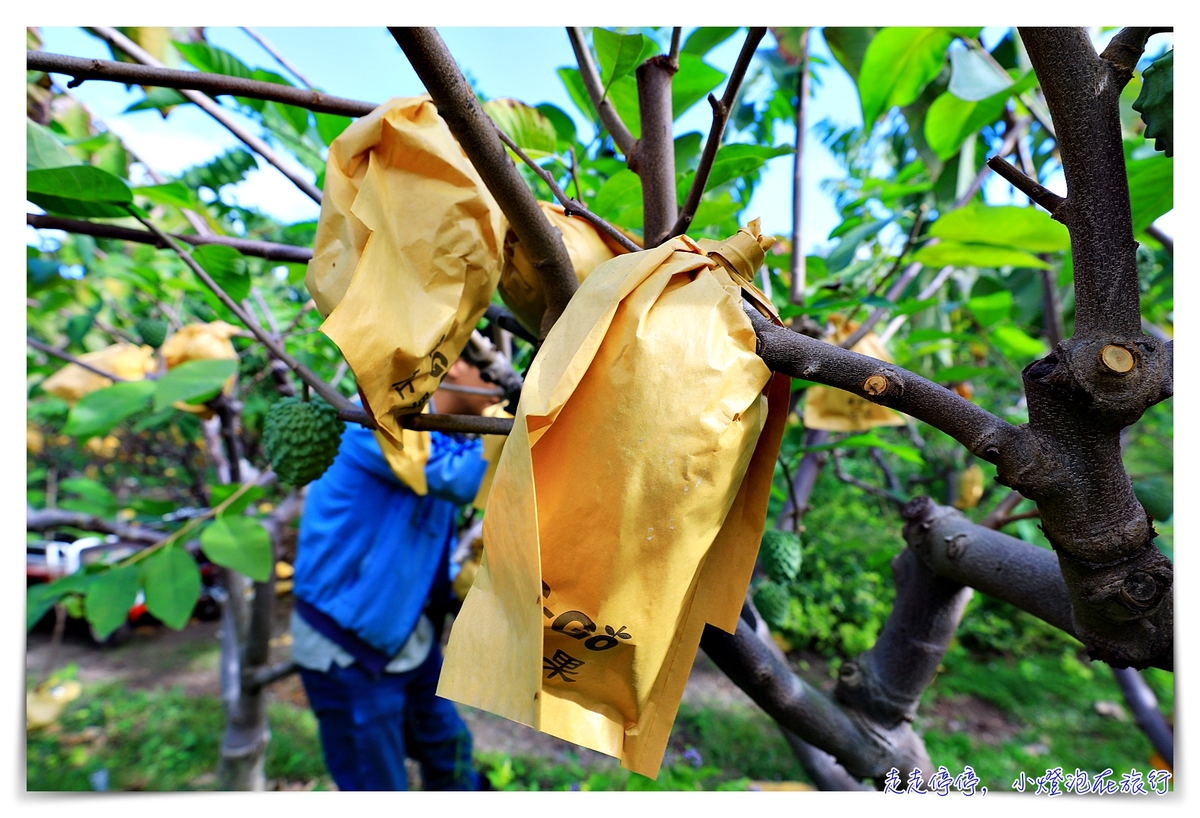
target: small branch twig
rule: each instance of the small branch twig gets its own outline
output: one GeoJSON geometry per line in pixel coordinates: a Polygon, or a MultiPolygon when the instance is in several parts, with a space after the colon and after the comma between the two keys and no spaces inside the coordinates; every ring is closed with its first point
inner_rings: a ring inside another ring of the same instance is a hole
{"type": "Polygon", "coordinates": [[[725,91],[720,102],[710,94],[708,99],[713,109],[713,122],[694,177],[678,219],[667,235],[668,238],[683,234],[687,231],[699,205],[729,117],[749,64],[759,43],[766,32],[766,28],[750,28],[738,58],[727,82],[725,91]]]}
{"type": "Polygon", "coordinates": [[[602,124],[608,131],[617,147],[627,159],[634,150],[636,143],[635,138],[621,119],[611,101],[605,97],[602,82],[581,28],[577,27],[568,27],[567,32],[579,66],[580,74],[587,92],[600,118],[602,124]]]}
{"type": "Polygon", "coordinates": [[[980,523],[981,526],[995,530],[1000,529],[1003,520],[1007,519],[1009,514],[1025,499],[1018,491],[1010,491],[980,523]]]}
{"type": "Polygon", "coordinates": [[[680,51],[681,41],[682,27],[673,27],[668,57],[674,68],[677,70],[680,51]]]}
{"type": "Polygon", "coordinates": [[[48,354],[78,366],[95,374],[116,382],[125,382],[127,379],[98,368],[70,354],[43,343],[31,336],[27,336],[28,345],[48,354]]]}
{"type": "MultiPolygon", "coordinates": [[[[169,247],[241,322],[247,327],[272,355],[287,364],[304,382],[308,384],[335,409],[361,411],[333,387],[287,353],[280,344],[265,330],[220,287],[194,258],[173,239],[148,220],[134,214],[136,218],[169,247]]],[[[374,429],[374,423],[367,416],[365,425],[374,429]]]]}
{"type": "MultiPolygon", "coordinates": [[[[1026,116],[1007,129],[1005,138],[996,155],[1002,157],[1011,153],[1018,144],[1021,137],[1033,120],[1033,116],[1026,116]]],[[[981,168],[967,189],[954,204],[955,208],[961,207],[971,200],[971,199],[980,188],[990,169],[990,163],[985,163],[985,167],[981,168]]]]}
{"type": "MultiPolygon", "coordinates": [[[[631,252],[639,252],[640,248],[612,224],[593,213],[577,200],[569,198],[557,183],[551,173],[537,164],[509,137],[496,126],[496,131],[501,140],[508,147],[547,184],[555,198],[560,202],[568,216],[578,216],[604,232],[631,252]]],[[[578,183],[576,179],[576,187],[578,191],[578,183]]]]}
{"type": "Polygon", "coordinates": [[[253,28],[246,26],[241,26],[242,30],[255,41],[265,50],[284,68],[309,89],[313,89],[313,85],[292,65],[274,48],[272,44],[268,41],[253,28]]]}
{"type": "Polygon", "coordinates": [[[159,66],[84,58],[34,51],[27,51],[27,69],[72,76],[74,80],[67,85],[74,87],[87,80],[96,80],[198,91],[213,95],[231,95],[278,102],[304,108],[312,111],[354,117],[366,116],[378,106],[373,103],[353,100],[279,84],[205,72],[169,69],[159,66]]]}
{"type": "MultiPolygon", "coordinates": [[[[209,114],[249,147],[274,166],[303,192],[319,204],[322,200],[322,192],[284,161],[260,138],[246,130],[229,115],[218,103],[201,93],[191,90],[180,90],[183,96],[209,114]]],[[[90,29],[140,63],[158,68],[164,67],[160,62],[114,28],[101,26],[90,29]]]]}
{"type": "MultiPolygon", "coordinates": [[[[869,333],[890,308],[881,306],[872,311],[865,321],[856,328],[853,333],[837,345],[844,349],[850,349],[869,333]]],[[[894,304],[899,298],[910,283],[921,271],[924,267],[918,262],[914,262],[908,266],[886,294],[886,299],[894,304]]]]}
{"type": "Polygon", "coordinates": [[[888,501],[898,507],[903,507],[908,501],[888,490],[871,484],[854,477],[845,472],[842,467],[840,451],[835,449],[830,452],[835,476],[840,480],[863,491],[888,501]]]}
{"type": "MultiPolygon", "coordinates": [[[[27,224],[39,229],[54,229],[74,233],[154,245],[164,249],[169,246],[149,232],[109,224],[27,213],[27,224]]],[[[209,236],[170,234],[173,239],[195,246],[215,244],[231,247],[246,255],[277,261],[305,263],[313,257],[311,248],[218,236],[209,236]]]]}
{"type": "Polygon", "coordinates": [[[803,193],[802,187],[804,143],[806,128],[807,103],[810,86],[808,67],[808,44],[810,28],[805,28],[799,39],[799,54],[797,70],[797,91],[795,124],[796,128],[796,142],[794,151],[792,203],[793,207],[792,251],[790,263],[790,282],[789,299],[792,304],[803,305],[806,285],[806,258],[803,253],[801,238],[803,193]]]}
{"type": "Polygon", "coordinates": [[[513,418],[495,418],[473,415],[447,414],[430,414],[406,414],[399,418],[402,427],[418,431],[433,431],[473,434],[510,435],[513,425],[513,418]]]}
{"type": "Polygon", "coordinates": [[[1000,156],[996,155],[988,159],[986,165],[1016,188],[1027,195],[1030,199],[1048,211],[1053,219],[1058,208],[1066,199],[1053,193],[1027,176],[1000,156]]]}
{"type": "MultiPolygon", "coordinates": [[[[954,266],[945,266],[926,287],[917,294],[916,298],[918,302],[929,298],[939,290],[945,282],[954,272],[954,266]]],[[[908,319],[908,315],[902,315],[894,318],[879,336],[880,343],[886,343],[908,319]]]]}

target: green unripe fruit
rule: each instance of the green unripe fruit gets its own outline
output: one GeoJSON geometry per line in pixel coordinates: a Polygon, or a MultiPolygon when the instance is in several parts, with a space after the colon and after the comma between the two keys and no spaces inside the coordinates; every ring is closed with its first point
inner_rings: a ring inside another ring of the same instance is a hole
{"type": "Polygon", "coordinates": [[[267,455],[280,481],[295,486],[302,486],[320,477],[332,463],[338,451],[344,424],[337,416],[337,410],[322,400],[303,401],[300,397],[286,397],[273,404],[264,420],[262,442],[267,455]]]}
{"type": "Polygon", "coordinates": [[[765,621],[773,627],[778,628],[782,626],[787,614],[790,598],[788,593],[781,585],[767,580],[753,594],[753,603],[765,621]]]}
{"type": "Polygon", "coordinates": [[[137,322],[135,329],[145,344],[157,349],[164,343],[169,329],[167,322],[159,319],[144,318],[137,322]]]}
{"type": "Polygon", "coordinates": [[[801,565],[801,541],[798,534],[770,529],[764,532],[760,546],[759,557],[763,569],[769,577],[777,583],[786,584],[796,579],[801,565]]]}

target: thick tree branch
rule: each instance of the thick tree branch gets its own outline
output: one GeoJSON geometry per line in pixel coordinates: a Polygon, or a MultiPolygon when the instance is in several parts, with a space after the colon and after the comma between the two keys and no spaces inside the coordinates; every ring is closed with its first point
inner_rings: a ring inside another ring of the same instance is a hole
{"type": "Polygon", "coordinates": [[[497,127],[497,133],[501,140],[510,149],[545,182],[568,216],[578,216],[604,232],[631,252],[638,252],[644,248],[639,247],[615,226],[593,213],[579,201],[571,198],[563,191],[549,171],[538,165],[509,137],[497,127]]]}
{"type": "Polygon", "coordinates": [[[579,285],[561,236],[541,211],[530,189],[507,154],[491,119],[486,115],[436,30],[431,28],[393,28],[389,29],[433,99],[439,113],[509,221],[510,226],[525,249],[539,278],[547,303],[541,327],[543,337],[555,323],[579,285]]]}
{"type": "Polygon", "coordinates": [[[312,111],[354,117],[366,116],[378,106],[372,103],[337,97],[315,91],[299,89],[291,86],[205,72],[178,70],[134,63],[82,58],[36,51],[27,51],[27,69],[75,77],[69,86],[74,87],[86,80],[100,80],[197,91],[212,95],[230,95],[278,102],[304,108],[312,111]]]}
{"type": "Polygon", "coordinates": [[[977,456],[994,463],[1014,457],[1023,437],[1016,428],[944,387],[887,363],[807,337],[770,323],[755,311],[747,310],[758,337],[758,353],[771,370],[845,390],[873,402],[890,407],[930,424],[952,436],[977,456]]]}
{"type": "Polygon", "coordinates": [[[602,82],[581,28],[577,27],[568,27],[567,32],[576,57],[583,83],[603,125],[608,131],[617,147],[627,159],[634,150],[636,143],[635,138],[621,119],[611,101],[605,97],[602,82]]]}
{"type": "MultiPolygon", "coordinates": [[[[687,231],[699,205],[727,123],[746,72],[757,47],[768,29],[751,27],[748,32],[734,67],[726,84],[725,91],[720,102],[709,94],[709,102],[713,109],[713,122],[692,183],[678,219],[670,230],[667,239],[682,234],[687,231]]],[[[803,135],[798,131],[797,140],[802,141],[803,135]]],[[[794,245],[793,252],[799,252],[794,245]]],[[[801,72],[805,73],[802,65],[801,72]]]]}
{"type": "MultiPolygon", "coordinates": [[[[303,192],[319,204],[322,199],[322,192],[302,174],[285,163],[262,139],[249,132],[238,123],[217,103],[203,94],[192,90],[181,90],[182,95],[209,114],[249,147],[274,166],[303,192]]],[[[93,27],[92,31],[140,63],[157,68],[163,67],[160,62],[114,28],[108,27],[93,27]]]]}
{"type": "MultiPolygon", "coordinates": [[[[164,249],[169,246],[151,232],[102,223],[27,213],[27,224],[39,229],[49,229],[153,245],[164,249]]],[[[311,248],[219,236],[208,236],[171,234],[175,240],[195,246],[215,244],[231,247],[246,255],[282,262],[305,263],[313,257],[311,248]]]]}
{"type": "Polygon", "coordinates": [[[636,68],[641,135],[632,154],[628,158],[628,166],[641,178],[643,194],[643,243],[647,249],[656,247],[668,238],[676,219],[676,194],[671,85],[677,68],[668,57],[656,56],[648,59],[636,68]]]}

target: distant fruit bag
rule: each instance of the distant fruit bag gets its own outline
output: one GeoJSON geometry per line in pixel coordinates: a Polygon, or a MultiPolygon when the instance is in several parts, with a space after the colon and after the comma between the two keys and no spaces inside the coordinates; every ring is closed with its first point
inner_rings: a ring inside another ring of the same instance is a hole
{"type": "MultiPolygon", "coordinates": [[[[844,432],[857,432],[880,426],[900,426],[906,423],[904,416],[896,411],[872,402],[851,393],[831,387],[814,385],[806,389],[803,423],[805,428],[844,432]]],[[[852,347],[852,351],[889,363],[893,360],[877,335],[869,331],[852,347]]],[[[850,337],[858,325],[849,322],[839,316],[832,316],[833,332],[829,342],[836,344],[850,337]]]]}
{"type": "MultiPolygon", "coordinates": [[[[79,360],[125,380],[142,380],[148,372],[154,371],[153,349],[148,346],[139,346],[122,341],[101,349],[79,355],[79,360]]],[[[54,395],[72,405],[87,394],[112,385],[113,381],[71,362],[60,369],[43,381],[41,387],[44,392],[54,395]]]]}
{"type": "Polygon", "coordinates": [[[759,309],[775,318],[767,300],[749,281],[765,255],[756,227],[706,251],[686,237],[601,264],[590,274],[546,339],[526,378],[513,429],[503,449],[484,515],[484,559],[451,633],[437,694],[489,711],[621,759],[623,767],[656,776],[705,623],[734,631],[755,561],[787,408],[788,378],[772,375],[755,351],[756,335],[742,308],[744,290],[759,309]]]}

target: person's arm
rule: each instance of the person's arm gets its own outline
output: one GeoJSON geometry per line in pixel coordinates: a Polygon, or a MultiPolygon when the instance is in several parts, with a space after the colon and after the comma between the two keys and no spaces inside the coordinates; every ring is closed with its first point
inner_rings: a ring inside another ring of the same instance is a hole
{"type": "Polygon", "coordinates": [[[338,455],[348,457],[355,467],[394,487],[408,489],[395,475],[384,456],[379,444],[376,440],[373,432],[356,424],[347,424],[346,430],[343,434],[338,455]]]}
{"type": "Polygon", "coordinates": [[[459,505],[470,503],[476,495],[487,467],[487,462],[482,455],[482,441],[477,438],[471,439],[431,432],[431,452],[425,471],[429,493],[442,499],[449,500],[459,505]]]}

